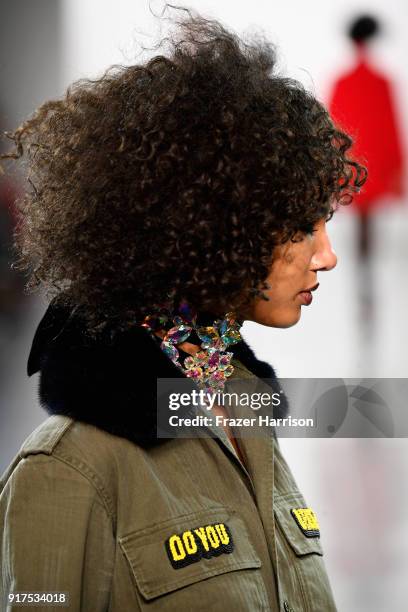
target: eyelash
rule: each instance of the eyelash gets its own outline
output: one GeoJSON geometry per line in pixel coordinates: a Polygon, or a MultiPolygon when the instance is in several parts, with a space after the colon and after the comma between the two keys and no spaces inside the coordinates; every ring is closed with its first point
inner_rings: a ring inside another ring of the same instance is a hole
{"type": "MultiPolygon", "coordinates": [[[[317,229],[314,229],[314,225],[304,226],[303,233],[305,233],[307,235],[311,235],[318,231],[317,229]]],[[[333,209],[329,214],[325,221],[328,222],[331,220],[334,214],[334,213],[333,209]]]]}
{"type": "Polygon", "coordinates": [[[305,226],[301,232],[307,235],[311,235],[319,230],[315,229],[314,230],[314,225],[309,225],[311,226],[305,226]]]}

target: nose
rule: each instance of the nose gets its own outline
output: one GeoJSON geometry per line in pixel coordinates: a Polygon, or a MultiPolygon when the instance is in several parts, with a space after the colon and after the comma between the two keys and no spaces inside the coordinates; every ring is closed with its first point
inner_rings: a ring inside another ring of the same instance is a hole
{"type": "Polygon", "coordinates": [[[329,271],[333,269],[337,264],[337,256],[332,246],[328,235],[324,232],[319,241],[317,245],[316,251],[312,257],[311,263],[313,271],[329,271]]]}

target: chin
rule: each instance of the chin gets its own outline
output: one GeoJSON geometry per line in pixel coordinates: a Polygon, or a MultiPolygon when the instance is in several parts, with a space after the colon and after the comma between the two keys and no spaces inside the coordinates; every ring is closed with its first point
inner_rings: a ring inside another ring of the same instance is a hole
{"type": "Polygon", "coordinates": [[[299,317],[295,320],[294,320],[283,322],[279,324],[269,325],[269,326],[273,327],[280,328],[284,329],[289,328],[297,324],[300,319],[300,317],[299,317]]]}
{"type": "Polygon", "coordinates": [[[293,313],[285,313],[280,316],[274,315],[269,316],[265,315],[261,317],[252,319],[257,323],[269,327],[282,328],[282,329],[291,327],[297,324],[301,317],[301,309],[300,309],[293,313]]]}

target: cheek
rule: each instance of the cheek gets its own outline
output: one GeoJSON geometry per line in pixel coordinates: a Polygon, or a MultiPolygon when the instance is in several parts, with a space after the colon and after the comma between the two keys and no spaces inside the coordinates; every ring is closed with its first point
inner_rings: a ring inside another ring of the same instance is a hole
{"type": "Polygon", "coordinates": [[[280,251],[279,256],[275,261],[272,267],[268,278],[272,281],[284,281],[290,278],[292,278],[308,269],[310,265],[314,250],[313,243],[314,239],[310,236],[306,236],[302,241],[287,245],[280,251]]]}
{"type": "Polygon", "coordinates": [[[255,300],[253,311],[253,320],[264,325],[284,328],[294,325],[299,321],[301,314],[301,303],[298,297],[298,293],[305,285],[305,278],[309,269],[312,253],[311,240],[306,240],[301,243],[296,243],[287,248],[274,263],[266,281],[270,287],[262,292],[269,297],[269,301],[261,300],[255,300]]]}
{"type": "Polygon", "coordinates": [[[264,291],[266,295],[276,302],[280,302],[293,299],[295,293],[303,287],[304,283],[304,277],[309,268],[310,259],[307,253],[302,252],[297,253],[292,250],[285,257],[276,262],[267,278],[267,282],[270,287],[268,290],[264,291]]]}
{"type": "Polygon", "coordinates": [[[259,300],[254,306],[252,320],[260,324],[273,327],[284,328],[292,326],[298,322],[301,314],[301,305],[291,293],[290,298],[286,295],[271,295],[269,301],[259,300]]]}
{"type": "Polygon", "coordinates": [[[302,242],[294,244],[292,249],[288,253],[284,260],[288,276],[292,276],[304,272],[309,269],[314,250],[313,243],[313,238],[307,236],[302,242]]]}

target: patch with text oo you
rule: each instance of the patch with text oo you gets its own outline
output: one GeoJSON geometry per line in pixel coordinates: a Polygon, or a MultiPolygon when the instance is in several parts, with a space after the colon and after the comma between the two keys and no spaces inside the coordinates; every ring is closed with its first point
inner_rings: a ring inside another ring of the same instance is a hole
{"type": "Polygon", "coordinates": [[[234,546],[231,533],[228,527],[225,523],[216,523],[197,527],[190,529],[178,534],[171,535],[165,542],[166,551],[173,568],[178,569],[201,560],[203,558],[209,559],[225,553],[229,554],[233,552],[234,546]]]}

